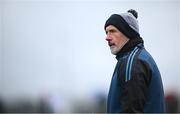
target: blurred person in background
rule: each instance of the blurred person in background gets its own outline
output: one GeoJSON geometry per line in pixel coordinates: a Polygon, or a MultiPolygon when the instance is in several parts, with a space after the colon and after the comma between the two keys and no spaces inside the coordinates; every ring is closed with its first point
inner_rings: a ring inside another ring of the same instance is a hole
{"type": "Polygon", "coordinates": [[[169,91],[171,92],[167,92],[165,96],[166,108],[166,112],[169,113],[179,113],[180,112],[179,107],[179,95],[175,92],[169,91]]]}
{"type": "Polygon", "coordinates": [[[144,47],[144,40],[140,37],[138,21],[137,22],[138,14],[136,11],[132,9],[125,13],[111,15],[106,22],[104,27],[106,34],[106,39],[110,48],[112,54],[116,55],[117,63],[112,77],[107,103],[107,112],[110,113],[130,112],[139,113],[151,113],[155,112],[157,113],[161,113],[165,112],[165,108],[164,93],[163,86],[160,73],[156,64],[154,60],[144,47]]]}
{"type": "Polygon", "coordinates": [[[0,96],[0,113],[6,113],[6,106],[4,101],[0,96]]]}

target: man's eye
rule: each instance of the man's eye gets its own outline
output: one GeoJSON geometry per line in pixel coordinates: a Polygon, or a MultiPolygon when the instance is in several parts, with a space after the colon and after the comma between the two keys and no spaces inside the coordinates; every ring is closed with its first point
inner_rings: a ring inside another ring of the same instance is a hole
{"type": "Polygon", "coordinates": [[[111,33],[117,32],[114,30],[110,30],[111,33]]]}
{"type": "Polygon", "coordinates": [[[108,30],[110,31],[106,31],[105,30],[106,34],[111,33],[113,33],[117,31],[115,30],[108,30]]]}

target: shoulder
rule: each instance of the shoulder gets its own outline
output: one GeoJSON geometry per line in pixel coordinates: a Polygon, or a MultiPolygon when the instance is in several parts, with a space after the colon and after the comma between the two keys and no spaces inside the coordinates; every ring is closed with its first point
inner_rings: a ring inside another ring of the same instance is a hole
{"type": "Polygon", "coordinates": [[[132,66],[133,64],[133,68],[136,72],[137,69],[138,72],[142,72],[140,71],[143,70],[147,72],[152,69],[152,65],[150,65],[154,62],[153,58],[148,51],[144,48],[140,48],[134,58],[133,62],[132,66]]]}
{"type": "Polygon", "coordinates": [[[141,49],[140,49],[136,57],[135,61],[139,63],[140,64],[141,63],[142,64],[146,64],[146,66],[153,68],[155,64],[156,67],[156,64],[153,58],[149,52],[144,48],[143,48],[141,49]]]}
{"type": "Polygon", "coordinates": [[[141,48],[139,54],[138,55],[138,59],[140,59],[146,61],[153,59],[153,58],[149,52],[144,48],[141,48]]]}

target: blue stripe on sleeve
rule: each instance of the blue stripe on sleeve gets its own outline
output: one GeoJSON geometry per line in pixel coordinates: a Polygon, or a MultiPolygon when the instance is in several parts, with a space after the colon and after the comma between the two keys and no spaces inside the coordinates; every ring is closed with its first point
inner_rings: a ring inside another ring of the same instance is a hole
{"type": "Polygon", "coordinates": [[[132,63],[133,59],[131,58],[134,58],[135,53],[139,50],[138,49],[136,46],[134,49],[130,54],[128,58],[126,69],[126,77],[125,81],[131,80],[130,79],[130,75],[131,77],[130,73],[132,65],[132,63]]]}

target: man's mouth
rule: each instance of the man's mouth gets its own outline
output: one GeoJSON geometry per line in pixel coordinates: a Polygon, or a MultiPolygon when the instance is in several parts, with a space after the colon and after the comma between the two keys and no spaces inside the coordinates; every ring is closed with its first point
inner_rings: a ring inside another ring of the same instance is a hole
{"type": "Polygon", "coordinates": [[[116,45],[113,43],[109,43],[111,42],[108,43],[109,47],[112,47],[116,45]]]}

